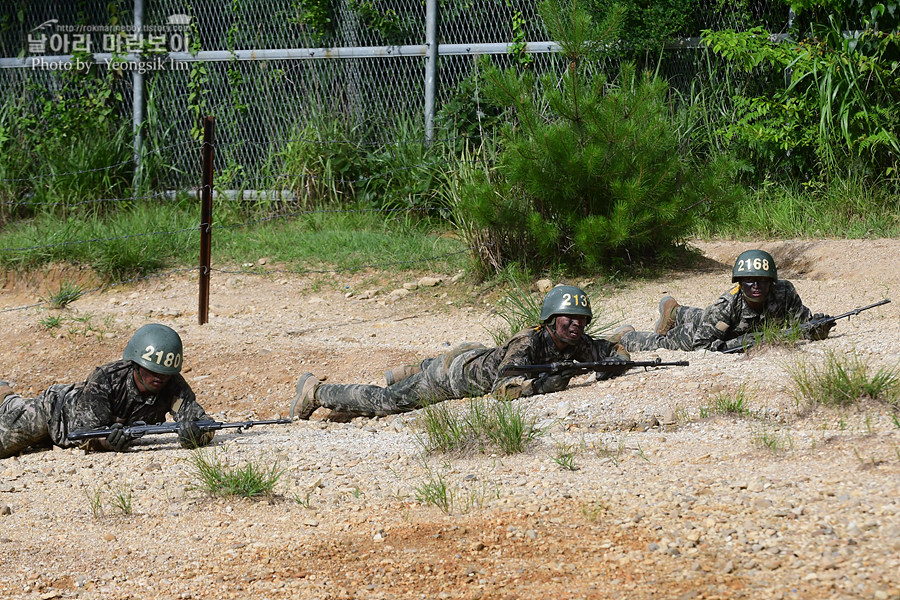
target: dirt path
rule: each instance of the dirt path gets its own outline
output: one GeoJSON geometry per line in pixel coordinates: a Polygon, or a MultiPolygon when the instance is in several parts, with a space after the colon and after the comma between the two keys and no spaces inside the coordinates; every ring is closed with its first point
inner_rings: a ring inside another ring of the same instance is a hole
{"type": "MultiPolygon", "coordinates": [[[[144,440],[129,454],[85,454],[77,450],[40,450],[0,461],[0,597],[5,598],[599,598],[900,598],[900,421],[886,405],[868,402],[847,409],[809,410],[792,396],[791,368],[821,361],[827,352],[854,353],[874,367],[900,364],[900,300],[840,323],[827,341],[745,357],[660,351],[663,360],[690,360],[690,368],[634,372],[608,383],[585,383],[527,402],[548,432],[525,455],[424,456],[416,413],[342,423],[325,422],[322,409],[311,422],[217,435],[217,455],[235,466],[252,460],[284,469],[274,497],[263,501],[212,499],[195,489],[189,454],[167,436],[144,440]],[[714,397],[746,390],[754,417],[708,416],[714,397]],[[444,481],[451,497],[450,515],[419,499],[424,485],[444,481]],[[554,458],[568,449],[578,470],[564,470],[554,458]],[[95,515],[90,500],[100,498],[103,515],[95,515]],[[131,512],[116,505],[128,496],[131,512]]],[[[23,278],[0,275],[0,379],[11,380],[23,395],[35,395],[52,383],[84,380],[94,365],[117,359],[132,332],[145,322],[165,322],[180,332],[185,342],[185,374],[207,411],[224,420],[285,416],[296,378],[307,369],[336,382],[380,382],[386,368],[440,353],[463,340],[490,342],[499,290],[482,290],[446,274],[425,273],[399,278],[373,273],[314,280],[290,275],[220,275],[212,283],[210,323],[197,325],[197,280],[189,275],[88,295],[61,312],[39,307],[5,310],[34,303],[64,280],[90,281],[84,272],[55,272],[23,278]],[[442,278],[439,284],[394,292],[425,275],[442,278]]],[[[897,294],[898,240],[786,241],[763,244],[814,311],[835,314],[897,294]]],[[[728,287],[733,258],[751,244],[717,242],[697,244],[706,258],[694,269],[621,286],[588,285],[598,318],[650,328],[662,293],[673,293],[683,304],[706,305],[728,287]]]]}

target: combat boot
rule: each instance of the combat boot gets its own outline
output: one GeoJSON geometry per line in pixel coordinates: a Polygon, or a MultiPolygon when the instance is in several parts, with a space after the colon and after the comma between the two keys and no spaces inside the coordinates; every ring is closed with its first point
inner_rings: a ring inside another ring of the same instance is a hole
{"type": "Polygon", "coordinates": [[[321,406],[315,397],[316,388],[322,383],[308,372],[301,376],[296,386],[297,393],[292,402],[290,408],[290,416],[293,421],[295,417],[302,420],[308,420],[315,410],[321,406]]]}
{"type": "Polygon", "coordinates": [[[0,380],[0,403],[9,395],[15,393],[13,389],[7,381],[0,380]]]}
{"type": "Polygon", "coordinates": [[[666,295],[661,300],[659,304],[659,310],[660,316],[654,327],[655,334],[663,336],[667,334],[675,325],[676,320],[675,315],[677,308],[680,306],[672,296],[666,295]]]}
{"type": "Polygon", "coordinates": [[[405,365],[393,368],[385,372],[385,379],[388,386],[390,386],[405,379],[410,376],[420,372],[421,368],[419,364],[414,365],[405,365]]]}
{"type": "Polygon", "coordinates": [[[636,331],[634,327],[630,325],[623,325],[612,332],[606,339],[611,342],[616,344],[620,343],[623,336],[628,333],[636,331]]]}

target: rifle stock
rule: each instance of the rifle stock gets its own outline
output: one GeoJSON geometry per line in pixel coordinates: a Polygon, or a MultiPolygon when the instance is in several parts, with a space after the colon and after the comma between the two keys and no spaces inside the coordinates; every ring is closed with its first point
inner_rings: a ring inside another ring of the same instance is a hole
{"type": "MultiPolygon", "coordinates": [[[[781,330],[781,337],[788,337],[794,334],[814,329],[822,325],[835,322],[838,320],[855,316],[862,312],[891,302],[891,299],[884,299],[880,301],[866,306],[856,308],[839,315],[818,319],[813,319],[802,324],[781,330]]],[[[737,347],[724,350],[721,352],[725,354],[740,353],[752,347],[755,342],[751,342],[747,344],[737,347]]]]}
{"type": "Polygon", "coordinates": [[[537,375],[541,374],[554,375],[564,374],[565,376],[572,377],[591,372],[616,371],[623,369],[671,366],[689,366],[689,361],[672,361],[666,362],[657,359],[652,361],[623,361],[619,362],[607,361],[588,362],[566,361],[545,364],[525,365],[507,365],[501,371],[500,376],[537,375]]]}
{"type": "MultiPolygon", "coordinates": [[[[194,421],[202,432],[231,428],[241,431],[257,425],[282,424],[291,424],[291,419],[276,419],[270,420],[232,422],[222,422],[211,420],[194,421]]],[[[122,431],[125,435],[135,439],[148,435],[154,435],[170,433],[177,433],[179,426],[179,422],[166,422],[161,424],[147,425],[134,425],[123,427],[122,431]]],[[[88,440],[98,438],[106,438],[112,430],[107,428],[77,430],[69,433],[67,437],[70,441],[88,440]]]]}

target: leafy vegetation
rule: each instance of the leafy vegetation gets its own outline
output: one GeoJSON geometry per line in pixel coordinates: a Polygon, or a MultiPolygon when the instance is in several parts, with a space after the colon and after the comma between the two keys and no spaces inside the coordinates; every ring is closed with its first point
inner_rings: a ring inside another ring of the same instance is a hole
{"type": "Polygon", "coordinates": [[[881,367],[873,372],[872,367],[855,352],[844,354],[828,351],[822,365],[801,362],[790,368],[790,374],[795,385],[795,397],[811,405],[842,406],[853,405],[864,399],[870,399],[884,402],[895,407],[900,407],[900,376],[895,368],[881,367]]]}
{"type": "Polygon", "coordinates": [[[196,488],[212,496],[227,497],[237,496],[246,497],[271,496],[275,486],[284,471],[274,463],[265,467],[250,461],[241,467],[233,467],[218,457],[217,450],[197,448],[191,452],[190,460],[197,481],[196,488]]]}
{"type": "Polygon", "coordinates": [[[547,76],[538,85],[529,71],[491,69],[486,75],[486,92],[496,104],[510,106],[510,123],[504,128],[497,166],[491,171],[476,168],[463,170],[459,198],[453,207],[465,215],[478,239],[469,239],[469,247],[486,246],[492,250],[488,259],[476,252],[474,261],[488,262],[480,270],[498,269],[513,261],[535,270],[556,266],[609,270],[637,261],[672,256],[679,241],[690,234],[701,219],[718,220],[741,195],[731,182],[736,165],[724,154],[707,161],[695,160],[681,147],[666,102],[667,85],[660,79],[624,64],[615,83],[589,69],[615,32],[615,13],[600,26],[595,26],[588,14],[574,6],[563,10],[550,1],[541,4],[542,14],[551,34],[561,45],[568,66],[557,85],[547,76]]]}
{"type": "Polygon", "coordinates": [[[470,398],[466,410],[459,409],[451,402],[437,402],[427,405],[421,412],[421,424],[423,431],[421,441],[427,452],[457,453],[480,452],[498,450],[505,454],[517,454],[525,451],[530,444],[544,433],[534,417],[529,415],[524,404],[517,402],[507,402],[485,397],[470,398]]]}

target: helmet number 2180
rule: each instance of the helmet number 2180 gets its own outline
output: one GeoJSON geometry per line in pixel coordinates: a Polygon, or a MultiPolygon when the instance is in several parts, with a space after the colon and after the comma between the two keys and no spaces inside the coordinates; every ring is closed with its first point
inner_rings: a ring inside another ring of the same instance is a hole
{"type": "Polygon", "coordinates": [[[180,366],[182,358],[180,354],[176,354],[171,352],[166,353],[162,350],[156,351],[155,347],[148,345],[145,349],[145,353],[141,355],[142,358],[150,362],[167,367],[177,368],[180,366]]]}

